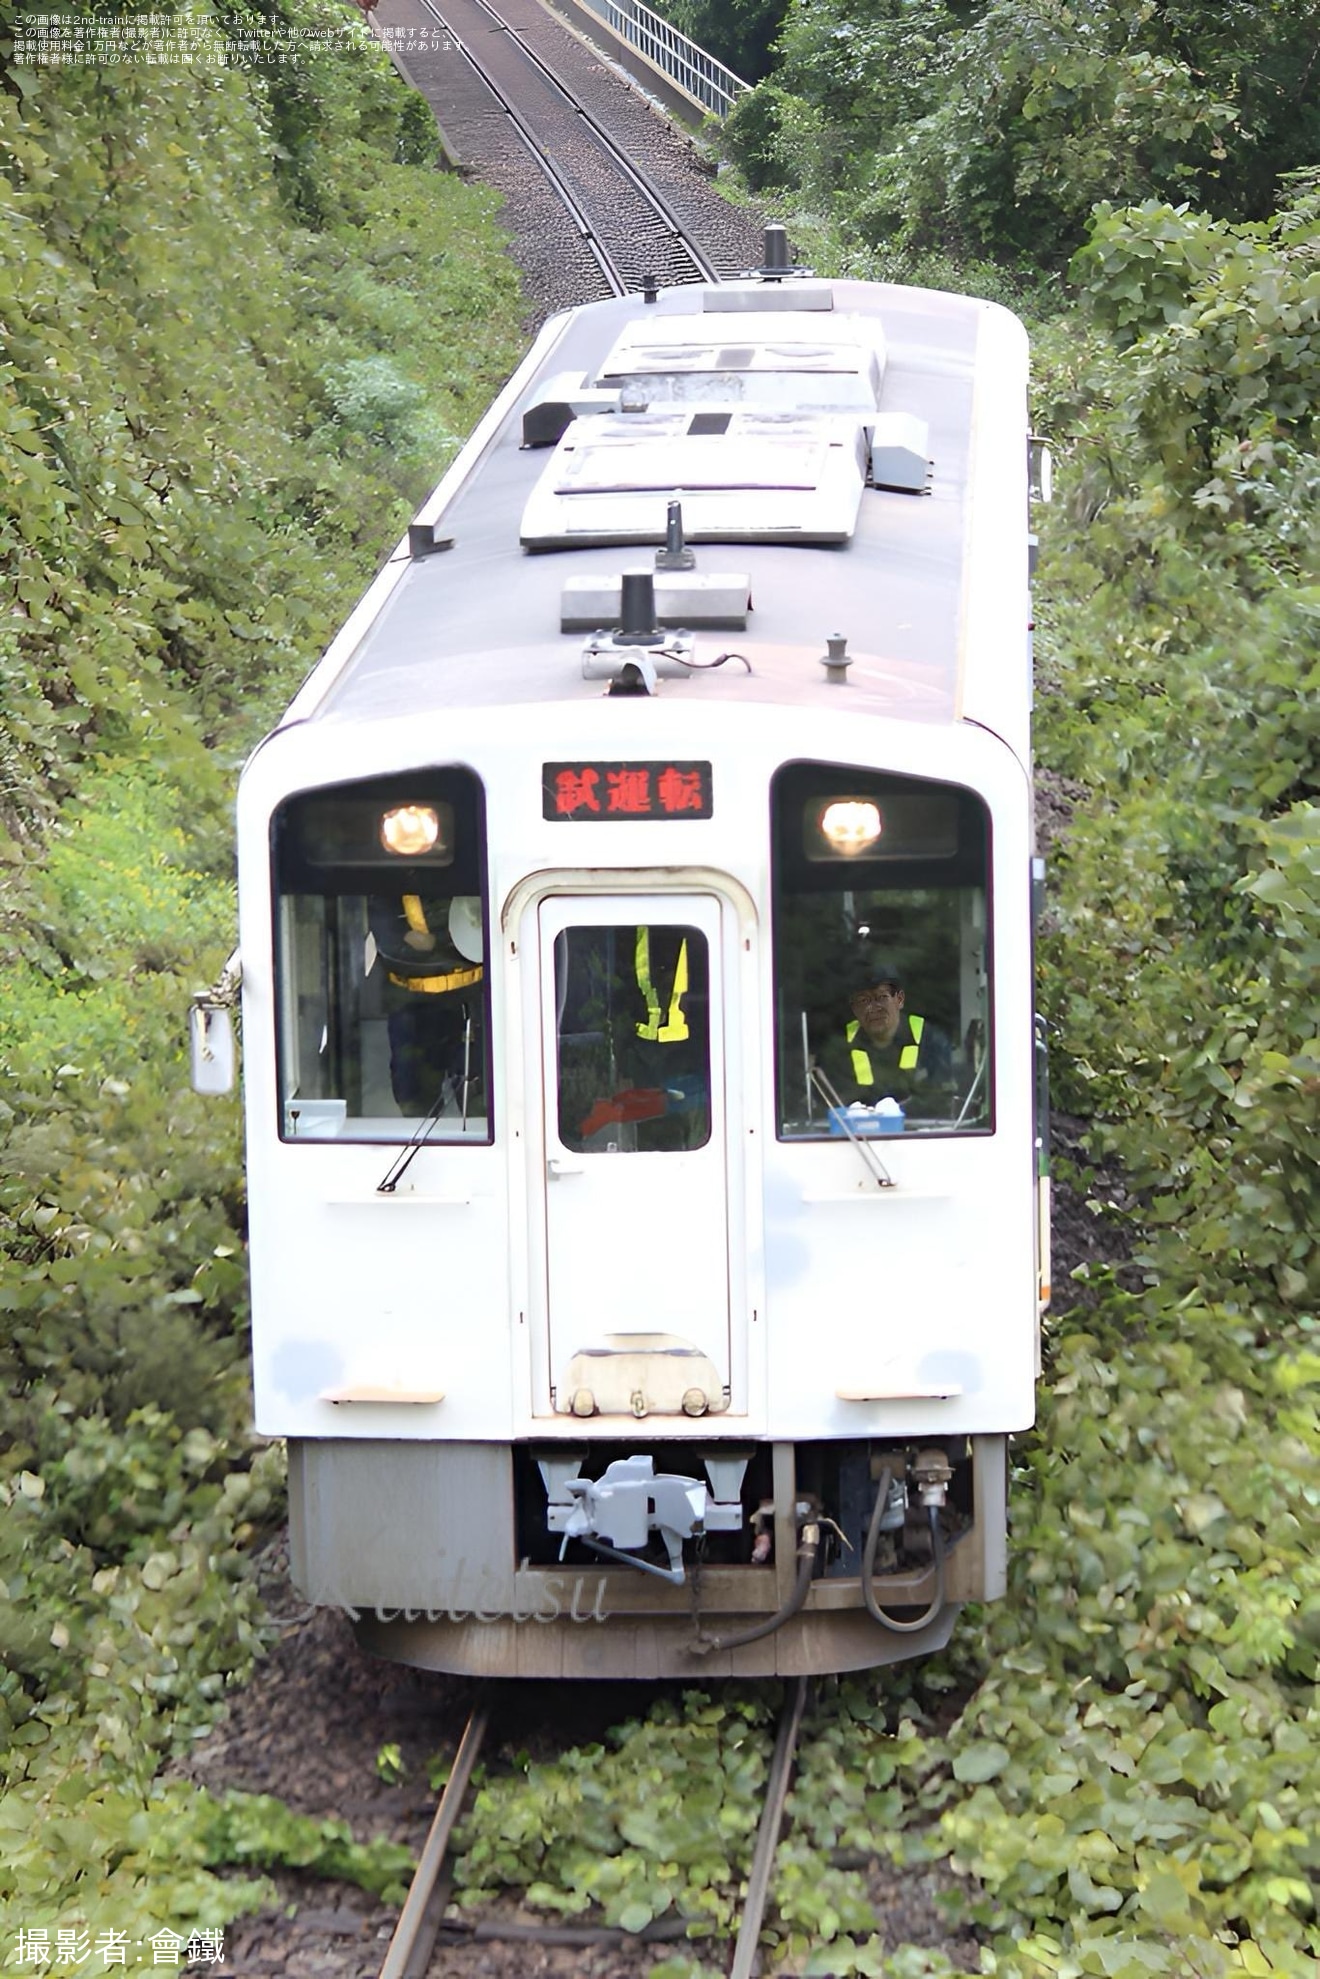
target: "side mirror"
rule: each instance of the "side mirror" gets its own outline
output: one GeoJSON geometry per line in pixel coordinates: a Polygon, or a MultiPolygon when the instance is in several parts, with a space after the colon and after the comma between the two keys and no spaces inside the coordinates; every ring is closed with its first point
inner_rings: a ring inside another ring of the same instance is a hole
{"type": "Polygon", "coordinates": [[[231,1092],[234,1083],[235,1057],[234,1036],[230,1009],[224,1005],[199,1001],[190,1009],[190,1051],[192,1088],[200,1094],[215,1095],[231,1092]]]}
{"type": "Polygon", "coordinates": [[[1028,446],[1029,494],[1031,500],[1047,504],[1051,502],[1053,491],[1053,467],[1051,450],[1047,441],[1037,435],[1029,435],[1028,446]]]}

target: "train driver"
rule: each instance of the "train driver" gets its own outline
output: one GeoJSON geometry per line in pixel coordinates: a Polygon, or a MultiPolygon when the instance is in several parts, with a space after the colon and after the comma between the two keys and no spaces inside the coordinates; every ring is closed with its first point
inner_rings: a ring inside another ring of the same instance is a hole
{"type": "Polygon", "coordinates": [[[937,1111],[953,1084],[954,1068],[947,1034],[922,1015],[908,1011],[901,970],[891,959],[870,961],[850,996],[850,1015],[841,1032],[821,1056],[821,1065],[845,1102],[872,1105],[888,1096],[899,1101],[907,1111],[937,1111]]]}
{"type": "Polygon", "coordinates": [[[483,945],[481,903],[475,898],[436,899],[407,893],[401,897],[372,897],[369,918],[376,955],[387,969],[387,1017],[391,1085],[395,1101],[404,1116],[421,1116],[442,1105],[470,1115],[482,1077],[483,945]]]}

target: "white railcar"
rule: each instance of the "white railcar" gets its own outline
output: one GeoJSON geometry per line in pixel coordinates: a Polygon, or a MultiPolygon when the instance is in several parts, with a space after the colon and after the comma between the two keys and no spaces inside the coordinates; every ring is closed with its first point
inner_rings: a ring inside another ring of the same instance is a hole
{"type": "Polygon", "coordinates": [[[240,803],[241,944],[258,1428],[289,1439],[293,1572],[311,1600],[345,1606],[379,1652],[438,1668],[499,1675],[783,1674],[874,1665],[941,1645],[960,1604],[1004,1591],[1007,1438],[1032,1422],[1042,1258],[1032,981],[1027,352],[1021,325],[995,305],[920,290],[785,277],[587,306],[551,321],[243,779],[240,803]]]}

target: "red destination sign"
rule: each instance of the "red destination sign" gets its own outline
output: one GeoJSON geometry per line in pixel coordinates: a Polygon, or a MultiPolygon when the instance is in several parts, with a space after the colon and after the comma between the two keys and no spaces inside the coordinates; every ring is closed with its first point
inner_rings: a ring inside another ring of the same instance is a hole
{"type": "Polygon", "coordinates": [[[660,761],[656,762],[592,762],[550,763],[543,765],[543,816],[549,820],[704,819],[713,816],[711,763],[660,761]]]}

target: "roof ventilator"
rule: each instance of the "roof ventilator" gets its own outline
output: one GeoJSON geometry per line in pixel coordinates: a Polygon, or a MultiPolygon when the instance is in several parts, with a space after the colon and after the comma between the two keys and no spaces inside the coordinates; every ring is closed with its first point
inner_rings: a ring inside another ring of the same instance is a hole
{"type": "Polygon", "coordinates": [[[583,647],[582,664],[584,679],[608,679],[608,695],[655,694],[658,675],[680,676],[689,670],[695,657],[692,633],[682,630],[667,634],[656,623],[655,584],[651,571],[622,573],[620,623],[615,629],[595,631],[583,647]]]}

